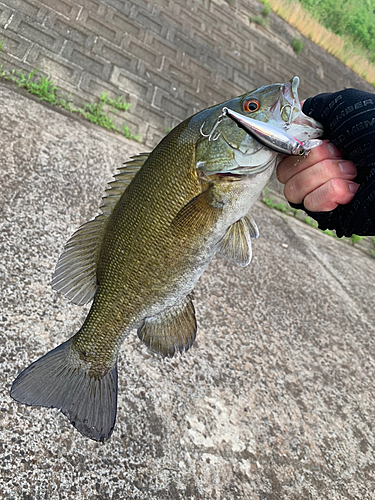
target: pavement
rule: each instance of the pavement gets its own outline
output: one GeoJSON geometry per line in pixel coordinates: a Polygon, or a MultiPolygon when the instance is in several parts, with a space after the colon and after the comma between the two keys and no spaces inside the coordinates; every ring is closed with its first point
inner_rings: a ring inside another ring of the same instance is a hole
{"type": "Polygon", "coordinates": [[[260,229],[260,238],[253,243],[253,262],[243,270],[217,257],[197,284],[195,302],[198,320],[197,340],[189,353],[165,361],[140,344],[135,332],[122,344],[119,360],[119,398],[117,422],[111,440],[103,445],[82,437],[58,410],[23,406],[10,399],[9,387],[20,370],[77,331],[88,310],[74,305],[51,290],[50,283],[56,261],[69,237],[82,223],[96,215],[107,181],[129,156],[145,150],[145,146],[59,112],[5,86],[0,86],[0,251],[0,368],[0,499],[188,500],[373,499],[375,495],[375,361],[374,357],[375,321],[375,259],[298,221],[257,202],[252,213],[260,229]]]}

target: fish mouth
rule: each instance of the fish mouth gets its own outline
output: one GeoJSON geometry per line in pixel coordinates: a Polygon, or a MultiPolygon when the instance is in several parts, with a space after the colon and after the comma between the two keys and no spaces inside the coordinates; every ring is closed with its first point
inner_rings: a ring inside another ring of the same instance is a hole
{"type": "Polygon", "coordinates": [[[282,92],[283,96],[288,103],[293,104],[297,104],[300,109],[300,107],[298,93],[298,89],[300,82],[300,80],[298,76],[294,76],[291,80],[283,85],[282,92]]]}
{"type": "Polygon", "coordinates": [[[300,82],[299,76],[294,76],[290,81],[284,84],[280,85],[280,94],[279,98],[275,104],[271,109],[275,119],[280,122],[283,129],[288,130],[292,124],[296,126],[310,129],[309,137],[320,137],[323,132],[323,128],[321,124],[303,113],[298,94],[298,89],[300,82]]]}
{"type": "Polygon", "coordinates": [[[298,89],[300,82],[299,76],[295,76],[288,82],[284,84],[280,84],[280,91],[278,99],[270,109],[275,120],[281,122],[283,128],[287,129],[290,125],[301,113],[301,108],[298,95],[298,89]]]}
{"type": "Polygon", "coordinates": [[[214,174],[220,179],[224,179],[227,181],[231,182],[236,181],[240,181],[245,176],[242,174],[238,174],[233,172],[235,171],[231,171],[229,172],[224,173],[220,173],[214,174]]]}

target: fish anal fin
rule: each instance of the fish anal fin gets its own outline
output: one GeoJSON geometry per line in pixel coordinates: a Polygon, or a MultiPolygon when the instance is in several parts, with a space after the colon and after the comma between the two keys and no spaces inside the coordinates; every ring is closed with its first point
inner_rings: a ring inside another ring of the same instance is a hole
{"type": "Polygon", "coordinates": [[[182,352],[188,350],[192,345],[195,339],[196,335],[197,326],[194,307],[191,296],[189,294],[183,303],[177,305],[171,308],[166,312],[155,317],[145,319],[138,331],[138,335],[142,342],[155,352],[159,353],[165,357],[172,357],[176,351],[182,352]]]}
{"type": "Polygon", "coordinates": [[[231,262],[241,267],[245,267],[250,263],[252,255],[251,238],[256,238],[260,235],[258,229],[255,223],[249,215],[241,218],[229,227],[221,241],[218,251],[221,255],[231,262]]]}
{"type": "Polygon", "coordinates": [[[74,427],[83,435],[97,441],[104,442],[110,438],[115,424],[117,404],[117,364],[109,368],[103,376],[95,376],[76,361],[77,356],[71,356],[72,340],[71,338],[36,361],[18,375],[12,386],[10,394],[14,400],[27,405],[51,407],[60,409],[63,414],[67,416],[74,427]]]}

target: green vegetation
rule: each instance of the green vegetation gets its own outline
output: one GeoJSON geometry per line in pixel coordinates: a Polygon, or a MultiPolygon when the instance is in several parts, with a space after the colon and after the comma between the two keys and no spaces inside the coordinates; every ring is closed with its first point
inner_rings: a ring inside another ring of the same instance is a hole
{"type": "Polygon", "coordinates": [[[263,4],[266,1],[273,9],[272,10],[294,27],[303,35],[322,47],[326,51],[333,55],[367,81],[375,85],[375,0],[328,0],[261,0],[263,4]]]}
{"type": "Polygon", "coordinates": [[[283,203],[276,203],[275,201],[268,197],[268,193],[266,189],[265,192],[265,193],[262,201],[269,207],[280,211],[284,213],[288,212],[287,211],[287,206],[283,203]]]}
{"type": "Polygon", "coordinates": [[[250,22],[254,22],[257,24],[266,27],[270,26],[269,25],[269,19],[268,17],[272,9],[271,5],[266,1],[268,0],[261,0],[264,5],[264,7],[262,11],[260,16],[256,16],[256,17],[249,16],[249,18],[250,22]]]}
{"type": "Polygon", "coordinates": [[[71,111],[76,112],[91,122],[95,124],[119,133],[130,139],[139,140],[139,136],[134,136],[126,125],[127,124],[123,124],[122,130],[113,124],[113,119],[109,118],[103,108],[107,105],[112,108],[122,111],[126,111],[130,107],[130,103],[124,102],[122,97],[120,97],[116,100],[109,98],[104,92],[98,102],[100,103],[85,104],[83,109],[78,108],[78,110],[70,109],[71,111]]]}
{"type": "Polygon", "coordinates": [[[255,17],[251,17],[250,20],[251,22],[255,22],[256,24],[266,27],[270,26],[269,25],[269,21],[268,17],[261,16],[257,16],[255,17]]]}
{"type": "MultiPolygon", "coordinates": [[[[375,258],[375,250],[373,249],[370,250],[373,257],[375,258]]],[[[372,242],[375,247],[375,238],[372,238],[372,242]]]]}
{"type": "Polygon", "coordinates": [[[354,245],[360,241],[361,240],[365,238],[364,236],[360,236],[353,234],[350,238],[351,243],[354,245]]]}
{"type": "Polygon", "coordinates": [[[272,9],[269,3],[265,0],[262,2],[264,5],[264,7],[261,13],[261,14],[263,17],[267,17],[269,15],[272,10],[272,9]]]}
{"type": "Polygon", "coordinates": [[[291,41],[291,45],[296,54],[299,55],[299,54],[302,50],[304,46],[304,45],[303,41],[299,38],[293,38],[291,41]]]}
{"type": "MultiPolygon", "coordinates": [[[[263,193],[262,202],[266,204],[269,208],[275,209],[285,214],[290,215],[307,224],[317,229],[318,228],[318,224],[315,220],[310,217],[306,215],[304,211],[292,208],[284,203],[278,203],[274,200],[268,196],[268,190],[264,189],[263,193]]],[[[349,242],[353,245],[368,237],[353,235],[349,238],[344,239],[349,242]]],[[[321,232],[331,237],[337,238],[336,233],[333,231],[328,229],[321,232]]],[[[375,250],[370,248],[370,253],[375,259],[375,250]]],[[[374,247],[375,247],[375,237],[372,237],[371,240],[374,247]]],[[[367,250],[361,249],[368,253],[368,248],[367,250]]]]}
{"type": "Polygon", "coordinates": [[[336,237],[336,236],[335,232],[328,229],[324,230],[323,232],[326,234],[332,237],[336,237]]]}
{"type": "MultiPolygon", "coordinates": [[[[45,101],[52,105],[57,106],[70,112],[78,114],[93,123],[115,132],[124,135],[127,139],[140,140],[140,136],[134,136],[124,122],[121,128],[116,126],[111,118],[107,114],[106,109],[116,109],[123,112],[129,109],[130,103],[124,101],[122,95],[116,99],[112,99],[103,92],[98,103],[86,103],[83,108],[75,108],[69,99],[69,95],[65,100],[62,90],[54,84],[50,76],[45,76],[39,73],[38,68],[26,75],[20,70],[9,73],[3,69],[3,62],[0,65],[0,79],[11,81],[19,87],[36,96],[41,100],[45,101]]],[[[0,43],[0,52],[3,45],[3,40],[0,43]]]]}
{"type": "Polygon", "coordinates": [[[340,36],[349,36],[355,44],[362,46],[369,51],[372,62],[375,62],[375,0],[298,0],[310,13],[314,17],[323,25],[334,33],[340,36]]]}

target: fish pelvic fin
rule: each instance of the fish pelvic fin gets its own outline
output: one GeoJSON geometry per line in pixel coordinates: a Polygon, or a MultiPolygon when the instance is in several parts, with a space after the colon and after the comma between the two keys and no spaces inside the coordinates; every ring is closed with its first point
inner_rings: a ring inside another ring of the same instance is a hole
{"type": "Polygon", "coordinates": [[[53,289],[62,294],[77,305],[84,305],[94,298],[97,286],[96,270],[99,255],[107,221],[115,206],[130,183],[149,156],[147,153],[142,153],[128,162],[120,169],[113,182],[109,183],[101,208],[102,214],[97,216],[94,220],[88,222],[79,228],[68,241],[57,263],[52,282],[53,289]]]}
{"type": "Polygon", "coordinates": [[[251,262],[252,254],[251,239],[259,237],[259,232],[255,222],[248,214],[237,221],[229,227],[221,241],[218,252],[219,253],[228,260],[240,267],[245,267],[251,262]]]}
{"type": "Polygon", "coordinates": [[[84,436],[97,441],[103,442],[108,440],[112,433],[115,423],[117,407],[117,363],[101,377],[90,374],[71,352],[72,338],[49,352],[20,373],[13,383],[10,393],[11,397],[21,403],[32,406],[42,406],[60,409],[63,414],[67,416],[73,426],[84,436]]]}
{"type": "Polygon", "coordinates": [[[145,345],[155,352],[159,353],[165,357],[172,357],[176,351],[182,352],[188,350],[192,345],[196,337],[197,325],[194,307],[191,295],[187,295],[183,303],[177,305],[167,311],[167,312],[151,318],[145,318],[141,326],[138,330],[138,336],[145,345]]]}

